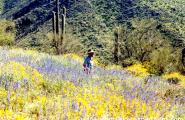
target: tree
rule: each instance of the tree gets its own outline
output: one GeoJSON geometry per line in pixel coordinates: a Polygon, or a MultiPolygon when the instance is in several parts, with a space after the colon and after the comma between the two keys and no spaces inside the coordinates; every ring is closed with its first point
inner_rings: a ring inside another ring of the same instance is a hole
{"type": "MultiPolygon", "coordinates": [[[[148,59],[149,55],[152,51],[161,47],[167,46],[171,45],[168,42],[161,34],[156,28],[158,25],[158,24],[155,20],[151,19],[145,19],[141,20],[137,19],[133,19],[132,22],[132,31],[131,29],[129,33],[124,31],[121,33],[123,34],[127,33],[127,38],[122,37],[122,46],[124,47],[124,51],[123,49],[122,53],[126,58],[133,57],[138,60],[142,62],[148,59]]],[[[126,36],[126,35],[121,35],[124,36],[126,36]]]]}
{"type": "Polygon", "coordinates": [[[160,48],[165,48],[171,46],[171,45],[168,39],[162,34],[160,32],[157,28],[160,23],[153,19],[144,19],[134,18],[128,25],[124,25],[120,31],[120,41],[120,53],[119,60],[122,64],[125,67],[134,64],[138,62],[143,62],[150,61],[150,55],[154,50],[158,50],[160,48]]]}

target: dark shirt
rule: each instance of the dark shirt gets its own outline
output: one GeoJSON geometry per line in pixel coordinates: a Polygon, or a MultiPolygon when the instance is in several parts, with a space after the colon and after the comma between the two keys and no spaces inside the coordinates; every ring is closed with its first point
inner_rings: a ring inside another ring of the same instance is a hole
{"type": "Polygon", "coordinates": [[[92,69],[93,64],[92,63],[92,57],[88,56],[87,56],[84,61],[84,66],[85,64],[87,68],[92,69]]]}

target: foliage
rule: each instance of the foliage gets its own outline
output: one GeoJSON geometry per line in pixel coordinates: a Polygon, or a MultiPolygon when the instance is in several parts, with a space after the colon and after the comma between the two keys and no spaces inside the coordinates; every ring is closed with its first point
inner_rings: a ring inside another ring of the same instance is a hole
{"type": "Polygon", "coordinates": [[[164,68],[165,70],[166,65],[168,65],[170,59],[171,51],[171,50],[167,48],[168,49],[163,48],[161,49],[157,50],[159,51],[154,51],[152,56],[151,54],[152,59],[151,57],[151,63],[157,66],[155,67],[157,68],[162,71],[160,72],[163,73],[164,68]]]}
{"type": "Polygon", "coordinates": [[[0,15],[3,11],[3,2],[5,1],[1,0],[0,3],[0,15]]]}
{"type": "Polygon", "coordinates": [[[0,34],[0,43],[1,47],[3,45],[12,45],[14,43],[15,35],[15,26],[14,22],[5,20],[0,20],[0,27],[1,25],[0,34]]]}
{"type": "Polygon", "coordinates": [[[176,71],[183,72],[184,70],[184,68],[182,64],[181,57],[181,49],[175,49],[171,47],[163,47],[165,48],[161,48],[153,51],[150,55],[150,59],[146,62],[144,62],[144,65],[148,68],[149,72],[155,74],[160,75],[164,73],[178,72],[176,71]]]}
{"type": "MultiPolygon", "coordinates": [[[[156,28],[158,25],[157,21],[153,19],[141,19],[141,21],[138,17],[137,19],[133,19],[131,24],[132,26],[130,30],[129,31],[127,25],[120,29],[119,36],[120,40],[120,58],[122,65],[126,67],[130,65],[135,64],[139,61],[140,62],[147,62],[145,61],[152,62],[150,61],[154,62],[153,58],[156,59],[158,58],[162,60],[166,60],[154,53],[154,51],[159,51],[157,50],[165,48],[169,46],[170,46],[170,44],[156,28]]],[[[149,63],[148,66],[150,72],[153,73],[151,68],[155,67],[151,65],[155,64],[153,63],[149,63]]],[[[160,68],[159,66],[156,66],[156,72],[158,72],[157,68],[161,69],[160,68]]],[[[156,65],[158,63],[157,59],[156,61],[156,65]]],[[[170,54],[166,54],[167,56],[172,53],[168,53],[170,54]]],[[[157,65],[161,65],[161,63],[160,63],[157,65]]],[[[162,55],[161,53],[158,55],[162,55]]]]}
{"type": "Polygon", "coordinates": [[[121,48],[121,59],[123,59],[133,57],[137,60],[142,62],[148,60],[149,58],[149,56],[152,51],[161,47],[164,47],[169,45],[170,44],[166,41],[158,30],[156,30],[157,24],[157,23],[155,20],[151,19],[145,20],[133,19],[132,23],[132,27],[134,27],[129,31],[126,29],[122,29],[120,32],[120,36],[121,48]]]}
{"type": "Polygon", "coordinates": [[[159,75],[163,73],[167,73],[177,71],[183,71],[182,65],[181,61],[180,48],[173,47],[173,42],[170,42],[168,38],[158,29],[159,23],[154,19],[141,19],[137,18],[132,20],[130,29],[129,30],[127,24],[120,28],[119,32],[120,52],[120,57],[119,55],[120,63],[125,67],[140,62],[144,63],[144,65],[148,68],[149,72],[155,74],[159,75]]]}
{"type": "MultiPolygon", "coordinates": [[[[83,52],[83,48],[81,43],[80,42],[78,38],[73,35],[70,34],[70,32],[65,35],[65,39],[63,41],[62,49],[62,53],[65,53],[63,54],[68,53],[79,53],[83,52]]],[[[52,42],[54,37],[52,33],[48,33],[47,35],[49,42],[50,40],[50,44],[51,46],[53,42],[52,42]]]]}
{"type": "Polygon", "coordinates": [[[142,0],[140,3],[141,6],[146,6],[150,8],[152,10],[157,12],[157,13],[160,17],[157,18],[158,20],[161,24],[161,32],[170,39],[174,46],[184,46],[183,43],[184,38],[185,40],[185,32],[184,34],[185,29],[184,24],[185,26],[184,17],[185,12],[184,8],[183,10],[185,1],[183,0],[158,0],[152,1],[142,0]]]}

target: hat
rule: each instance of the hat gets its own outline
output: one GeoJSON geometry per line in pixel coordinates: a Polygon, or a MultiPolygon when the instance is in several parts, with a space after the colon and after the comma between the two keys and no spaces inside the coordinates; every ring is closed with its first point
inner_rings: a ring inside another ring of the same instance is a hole
{"type": "Polygon", "coordinates": [[[88,50],[88,55],[89,53],[93,53],[95,52],[91,49],[88,50]]]}

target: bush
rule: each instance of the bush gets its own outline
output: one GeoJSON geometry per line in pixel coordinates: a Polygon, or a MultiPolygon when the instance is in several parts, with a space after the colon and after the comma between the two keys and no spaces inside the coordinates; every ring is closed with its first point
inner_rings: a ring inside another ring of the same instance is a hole
{"type": "Polygon", "coordinates": [[[8,45],[12,45],[14,43],[15,35],[15,26],[14,22],[5,20],[0,20],[0,27],[1,25],[0,34],[0,44],[1,46],[8,45]]]}
{"type": "Polygon", "coordinates": [[[158,49],[154,51],[150,54],[150,66],[156,69],[154,70],[156,71],[151,71],[149,71],[153,73],[154,72],[155,74],[158,73],[156,74],[161,74],[168,71],[165,69],[171,64],[169,64],[171,57],[171,49],[169,48],[161,48],[159,49],[158,49]]]}
{"type": "Polygon", "coordinates": [[[182,66],[181,59],[180,50],[181,49],[172,47],[172,43],[170,42],[169,38],[165,37],[164,36],[158,28],[159,25],[160,27],[160,23],[153,19],[134,19],[130,22],[131,26],[126,25],[120,29],[119,37],[120,47],[120,53],[119,60],[123,63],[121,63],[123,67],[126,67],[134,64],[138,61],[142,63],[144,63],[145,67],[150,71],[148,72],[159,75],[163,73],[168,72],[166,73],[177,71],[184,71],[184,69],[182,66]]]}
{"type": "MultiPolygon", "coordinates": [[[[83,47],[81,43],[78,38],[74,36],[69,33],[68,32],[65,36],[64,41],[63,39],[62,49],[62,53],[82,53],[83,49],[83,47]]],[[[52,34],[51,32],[47,34],[47,36],[50,42],[50,44],[53,48],[54,50],[55,45],[54,47],[53,39],[54,35],[53,37],[53,32],[52,34]]]]}
{"type": "Polygon", "coordinates": [[[156,21],[152,19],[144,19],[142,20],[136,19],[131,20],[132,28],[124,27],[120,32],[120,46],[121,58],[119,59],[124,59],[132,57],[139,61],[143,62],[149,60],[150,53],[155,50],[159,48],[169,46],[169,43],[163,36],[156,28],[158,25],[157,21],[156,21]]]}
{"type": "Polygon", "coordinates": [[[174,84],[178,84],[180,80],[177,78],[170,78],[166,80],[169,82],[167,83],[174,84]]]}
{"type": "Polygon", "coordinates": [[[185,76],[177,72],[173,72],[169,74],[163,74],[165,75],[161,76],[169,82],[177,82],[175,83],[179,84],[184,87],[185,85],[185,76]]]}
{"type": "Polygon", "coordinates": [[[181,63],[180,64],[180,60],[179,55],[177,51],[175,51],[175,49],[171,47],[164,47],[153,51],[150,55],[150,60],[144,64],[146,65],[150,72],[151,73],[155,74],[160,75],[164,73],[169,73],[179,71],[180,68],[179,67],[181,63]]]}
{"type": "Polygon", "coordinates": [[[129,58],[128,58],[122,61],[122,66],[125,67],[126,67],[139,63],[139,61],[132,57],[131,57],[129,58]]]}

